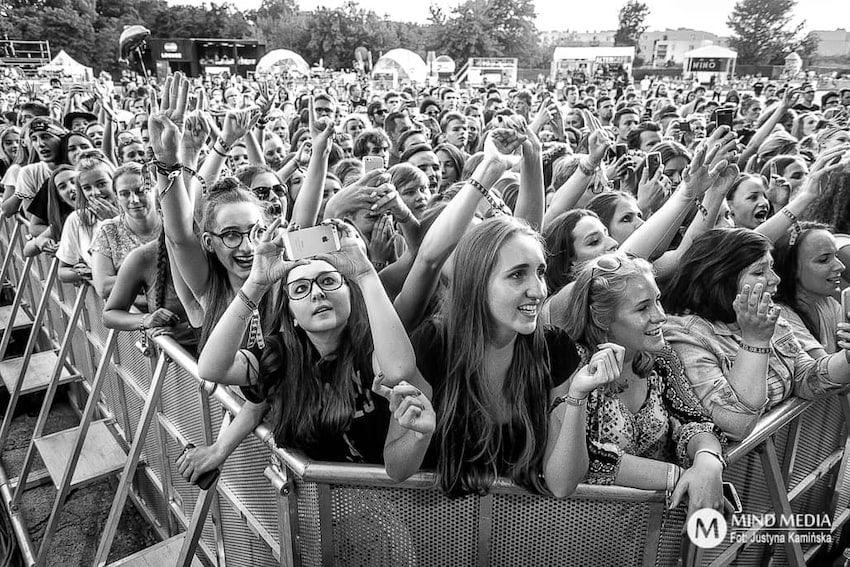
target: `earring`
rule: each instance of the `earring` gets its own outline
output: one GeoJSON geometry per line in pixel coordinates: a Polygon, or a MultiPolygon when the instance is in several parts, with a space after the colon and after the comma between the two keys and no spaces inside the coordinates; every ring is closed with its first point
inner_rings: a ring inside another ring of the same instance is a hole
{"type": "Polygon", "coordinates": [[[295,319],[293,319],[293,327],[297,328],[299,325],[297,320],[295,319]]]}

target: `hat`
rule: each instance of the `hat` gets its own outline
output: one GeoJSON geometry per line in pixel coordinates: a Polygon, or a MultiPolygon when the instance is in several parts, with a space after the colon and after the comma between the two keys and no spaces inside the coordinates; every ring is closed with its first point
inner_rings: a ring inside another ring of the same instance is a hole
{"type": "Polygon", "coordinates": [[[46,132],[55,136],[60,137],[67,133],[66,129],[62,127],[59,123],[51,118],[40,116],[34,118],[28,123],[29,133],[46,132]]]}
{"type": "Polygon", "coordinates": [[[89,112],[85,111],[74,111],[65,115],[62,123],[66,130],[70,130],[73,122],[76,118],[81,118],[85,119],[90,122],[97,121],[97,117],[93,114],[89,112]]]}

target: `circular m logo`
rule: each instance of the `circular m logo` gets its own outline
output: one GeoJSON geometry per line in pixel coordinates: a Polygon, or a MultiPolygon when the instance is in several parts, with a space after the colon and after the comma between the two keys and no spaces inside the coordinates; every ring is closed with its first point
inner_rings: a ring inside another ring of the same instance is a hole
{"type": "Polygon", "coordinates": [[[697,546],[701,548],[713,548],[717,546],[726,538],[728,526],[726,520],[720,512],[710,508],[702,508],[693,513],[688,520],[686,525],[687,533],[691,541],[697,546]]]}

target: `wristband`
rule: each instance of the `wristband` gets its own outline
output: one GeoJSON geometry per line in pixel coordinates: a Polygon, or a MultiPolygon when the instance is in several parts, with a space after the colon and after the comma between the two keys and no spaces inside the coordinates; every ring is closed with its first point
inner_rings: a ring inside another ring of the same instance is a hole
{"type": "Polygon", "coordinates": [[[700,453],[704,453],[709,454],[716,458],[722,466],[723,469],[726,469],[728,465],[722,454],[715,450],[707,448],[703,448],[696,451],[694,455],[694,461],[700,453]]]}
{"type": "Polygon", "coordinates": [[[240,289],[237,296],[250,311],[249,332],[247,342],[247,348],[252,348],[255,344],[262,350],[265,346],[263,335],[261,327],[261,322],[258,305],[252,300],[240,289]]]}
{"type": "Polygon", "coordinates": [[[699,198],[698,197],[694,199],[697,209],[702,215],[704,219],[707,219],[709,214],[708,211],[699,198]]]}
{"type": "Polygon", "coordinates": [[[748,352],[759,354],[771,354],[772,350],[770,347],[758,347],[746,344],[747,343],[741,343],[740,348],[748,352]]]}
{"type": "Polygon", "coordinates": [[[466,181],[470,184],[477,190],[486,198],[490,196],[489,190],[482,185],[479,181],[471,177],[466,181]]]}
{"type": "Polygon", "coordinates": [[[587,158],[583,158],[579,160],[578,165],[579,170],[586,176],[591,176],[595,174],[597,169],[598,169],[598,165],[594,167],[587,158]]]}
{"type": "Polygon", "coordinates": [[[800,225],[798,217],[794,213],[787,209],[787,207],[780,208],[780,213],[781,213],[790,219],[792,224],[792,233],[789,238],[789,246],[793,246],[796,242],[802,233],[802,228],[800,225]]]}

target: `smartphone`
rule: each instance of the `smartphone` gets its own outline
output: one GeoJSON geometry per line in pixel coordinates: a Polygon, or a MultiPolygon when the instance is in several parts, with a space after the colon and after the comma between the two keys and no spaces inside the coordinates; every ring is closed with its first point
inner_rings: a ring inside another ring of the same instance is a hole
{"type": "Polygon", "coordinates": [[[731,129],[733,127],[734,119],[734,109],[726,108],[720,108],[715,111],[715,122],[717,127],[726,126],[731,129]]]}
{"type": "Polygon", "coordinates": [[[731,482],[723,481],[722,484],[722,492],[728,508],[729,508],[735,513],[741,513],[743,509],[740,498],[735,487],[731,482]]]}
{"type": "Polygon", "coordinates": [[[283,233],[288,259],[297,260],[333,252],[340,250],[340,241],[336,225],[320,225],[300,230],[283,233]]]}
{"type": "Polygon", "coordinates": [[[369,155],[363,157],[364,169],[364,174],[374,170],[383,169],[384,167],[384,161],[383,157],[379,156],[373,156],[369,155]]]}
{"type": "Polygon", "coordinates": [[[615,147],[615,159],[619,159],[627,154],[628,150],[628,146],[626,144],[618,143],[615,147]]]}
{"type": "Polygon", "coordinates": [[[844,317],[844,322],[850,322],[850,288],[845,288],[841,293],[841,303],[843,311],[844,317]]]}
{"type": "Polygon", "coordinates": [[[661,155],[659,152],[649,152],[646,157],[646,166],[648,169],[647,174],[650,179],[655,176],[656,173],[662,164],[661,155]]]}
{"type": "Polygon", "coordinates": [[[690,133],[692,130],[689,122],[679,122],[678,127],[681,133],[690,133]]]}

